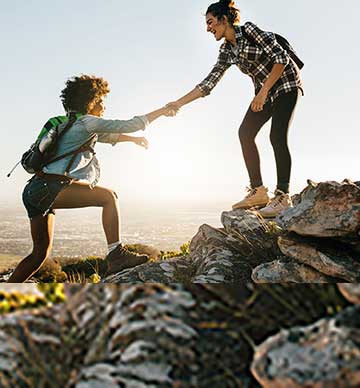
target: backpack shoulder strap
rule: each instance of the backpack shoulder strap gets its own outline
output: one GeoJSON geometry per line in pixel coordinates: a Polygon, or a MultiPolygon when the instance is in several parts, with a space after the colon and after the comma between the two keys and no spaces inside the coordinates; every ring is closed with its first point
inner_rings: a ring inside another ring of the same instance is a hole
{"type": "MultiPolygon", "coordinates": [[[[297,65],[300,70],[304,67],[304,64],[301,60],[297,55],[295,51],[287,39],[281,35],[276,33],[274,33],[275,37],[276,40],[279,44],[289,55],[296,64],[297,65]]],[[[256,43],[255,39],[248,34],[246,33],[245,28],[244,26],[241,26],[241,30],[244,37],[251,43],[256,44],[256,43]]]]}

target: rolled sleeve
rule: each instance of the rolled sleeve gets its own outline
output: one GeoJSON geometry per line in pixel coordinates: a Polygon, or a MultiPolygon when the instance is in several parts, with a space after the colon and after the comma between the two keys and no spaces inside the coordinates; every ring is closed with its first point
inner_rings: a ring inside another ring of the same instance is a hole
{"type": "Polygon", "coordinates": [[[131,133],[136,132],[140,130],[144,130],[148,124],[148,120],[146,116],[136,116],[129,120],[115,120],[103,119],[95,116],[87,115],[81,118],[84,124],[87,131],[91,133],[97,133],[98,135],[105,134],[120,134],[131,133]]]}
{"type": "Polygon", "coordinates": [[[201,83],[195,86],[202,92],[202,94],[205,96],[210,94],[212,90],[217,84],[223,76],[225,72],[232,64],[228,61],[228,56],[223,46],[221,46],[217,62],[214,66],[211,71],[208,75],[201,83]]]}
{"type": "Polygon", "coordinates": [[[103,143],[112,144],[110,145],[114,146],[118,143],[118,139],[119,135],[118,133],[107,134],[103,133],[98,135],[98,142],[103,143]]]}
{"type": "Polygon", "coordinates": [[[254,24],[250,22],[246,22],[244,26],[246,33],[257,43],[262,47],[266,54],[270,56],[273,63],[276,64],[284,64],[285,66],[289,63],[290,59],[289,55],[276,40],[275,33],[263,31],[254,24]]]}

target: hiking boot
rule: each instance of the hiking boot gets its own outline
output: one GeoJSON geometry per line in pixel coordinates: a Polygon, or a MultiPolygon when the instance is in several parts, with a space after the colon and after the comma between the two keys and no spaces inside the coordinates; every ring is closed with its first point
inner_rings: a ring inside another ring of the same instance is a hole
{"type": "Polygon", "coordinates": [[[106,256],[105,261],[107,262],[108,266],[107,270],[106,275],[117,273],[125,269],[132,268],[139,265],[143,264],[147,262],[150,256],[143,254],[138,254],[130,251],[120,244],[112,251],[106,256]]]}
{"type": "Polygon", "coordinates": [[[287,193],[285,193],[280,190],[276,190],[274,194],[275,194],[274,198],[271,199],[269,204],[265,207],[259,210],[259,214],[264,218],[271,218],[275,217],[281,213],[283,211],[291,207],[292,207],[292,201],[290,195],[287,193]]]}
{"type": "Polygon", "coordinates": [[[243,200],[233,205],[232,208],[233,210],[240,209],[250,209],[250,208],[258,206],[259,207],[263,207],[267,205],[269,201],[269,198],[267,193],[268,189],[263,186],[260,186],[253,189],[249,188],[247,188],[248,193],[243,200]]]}

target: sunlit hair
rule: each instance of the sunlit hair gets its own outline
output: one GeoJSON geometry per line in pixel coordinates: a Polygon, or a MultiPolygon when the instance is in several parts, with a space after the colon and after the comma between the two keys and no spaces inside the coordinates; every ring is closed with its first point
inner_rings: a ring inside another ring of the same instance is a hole
{"type": "Polygon", "coordinates": [[[207,8],[206,14],[210,13],[219,20],[221,20],[225,15],[231,25],[235,25],[240,24],[240,11],[239,9],[235,7],[235,1],[231,0],[221,0],[217,2],[212,4],[207,8]]]}
{"type": "Polygon", "coordinates": [[[107,80],[100,77],[85,75],[73,77],[66,81],[66,87],[61,92],[60,97],[63,105],[66,112],[75,111],[80,113],[87,114],[97,102],[104,96],[110,92],[107,80]]]}

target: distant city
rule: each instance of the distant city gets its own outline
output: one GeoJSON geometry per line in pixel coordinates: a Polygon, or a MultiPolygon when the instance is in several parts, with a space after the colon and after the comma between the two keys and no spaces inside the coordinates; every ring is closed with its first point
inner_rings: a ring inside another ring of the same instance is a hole
{"type": "MultiPolygon", "coordinates": [[[[181,245],[189,240],[195,235],[202,224],[207,223],[215,227],[220,226],[220,210],[211,212],[201,211],[192,211],[177,209],[168,209],[162,214],[146,211],[122,212],[122,236],[124,243],[140,243],[153,246],[161,250],[178,250],[181,245]]],[[[80,210],[61,210],[56,213],[54,245],[52,253],[52,257],[63,257],[101,255],[105,255],[107,247],[104,233],[101,224],[101,209],[82,209],[80,210]]],[[[32,246],[29,223],[24,208],[10,209],[2,207],[0,211],[0,255],[26,256],[31,250],[32,246]]]]}

